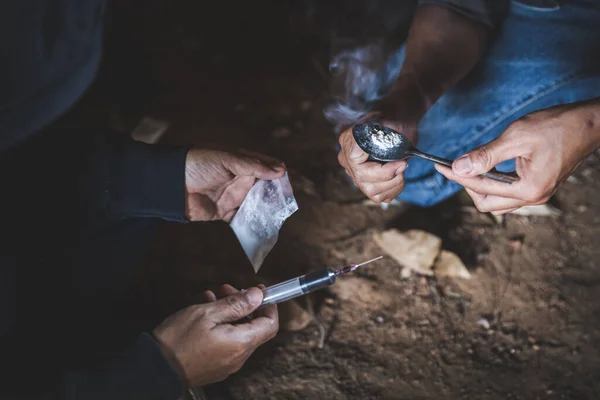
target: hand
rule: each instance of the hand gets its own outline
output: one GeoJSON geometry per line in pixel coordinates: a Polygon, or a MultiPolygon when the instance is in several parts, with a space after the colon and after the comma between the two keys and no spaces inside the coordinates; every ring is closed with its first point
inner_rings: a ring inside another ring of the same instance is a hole
{"type": "MultiPolygon", "coordinates": [[[[377,203],[389,203],[401,193],[404,188],[404,171],[409,164],[404,160],[382,164],[378,162],[367,161],[368,155],[358,146],[353,137],[351,127],[342,133],[339,138],[341,149],[338,155],[338,160],[359,189],[373,201],[377,203]]],[[[365,117],[361,122],[368,120],[379,120],[381,124],[403,133],[416,144],[417,140],[417,124],[429,106],[429,102],[414,79],[408,75],[399,78],[397,82],[387,95],[386,100],[379,109],[365,117]]]]}
{"type": "MultiPolygon", "coordinates": [[[[436,165],[436,169],[446,177],[464,186],[479,210],[499,215],[513,211],[523,206],[543,204],[550,198],[590,153],[600,146],[600,135],[598,127],[594,128],[594,109],[580,103],[554,107],[533,113],[515,122],[497,139],[455,160],[452,169],[436,165]],[[490,170],[501,162],[516,158],[516,170],[520,180],[511,184],[499,182],[476,176],[490,170]]],[[[598,105],[595,109],[598,113],[598,105]]]]}
{"type": "Polygon", "coordinates": [[[186,160],[185,184],[186,188],[186,217],[192,221],[204,221],[219,220],[230,221],[238,208],[257,179],[272,180],[281,177],[285,171],[285,165],[280,161],[261,154],[246,152],[235,153],[213,150],[193,149],[188,152],[186,160]]]}
{"type": "Polygon", "coordinates": [[[168,318],[154,330],[154,335],[162,346],[165,354],[190,387],[197,387],[220,381],[239,370],[256,348],[274,337],[278,330],[278,315],[276,305],[272,305],[255,312],[253,318],[247,322],[233,323],[251,314],[261,304],[263,297],[261,290],[253,287],[242,293],[226,285],[222,290],[224,297],[220,299],[205,296],[210,302],[206,304],[194,305],[186,308],[168,318]]]}

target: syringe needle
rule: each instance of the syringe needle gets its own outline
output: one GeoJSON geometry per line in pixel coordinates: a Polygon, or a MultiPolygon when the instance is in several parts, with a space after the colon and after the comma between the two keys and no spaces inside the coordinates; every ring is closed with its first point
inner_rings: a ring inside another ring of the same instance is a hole
{"type": "Polygon", "coordinates": [[[377,257],[372,259],[361,263],[359,264],[354,265],[354,267],[359,267],[363,265],[365,265],[378,260],[382,258],[383,258],[383,256],[379,256],[377,257]]]}
{"type": "Polygon", "coordinates": [[[382,258],[384,256],[380,256],[364,262],[363,262],[359,264],[352,264],[348,266],[342,268],[336,271],[336,275],[344,274],[347,273],[351,272],[355,270],[360,266],[373,262],[382,258]]]}

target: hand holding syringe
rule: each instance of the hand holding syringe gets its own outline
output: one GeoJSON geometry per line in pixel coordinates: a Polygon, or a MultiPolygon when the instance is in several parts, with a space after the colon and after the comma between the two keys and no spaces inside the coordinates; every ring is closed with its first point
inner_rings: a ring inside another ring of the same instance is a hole
{"type": "Polygon", "coordinates": [[[336,277],[353,271],[357,268],[368,263],[381,259],[384,256],[380,256],[359,264],[354,264],[335,270],[328,267],[285,281],[263,289],[263,301],[260,308],[273,304],[280,303],[332,285],[336,282],[336,277]]]}

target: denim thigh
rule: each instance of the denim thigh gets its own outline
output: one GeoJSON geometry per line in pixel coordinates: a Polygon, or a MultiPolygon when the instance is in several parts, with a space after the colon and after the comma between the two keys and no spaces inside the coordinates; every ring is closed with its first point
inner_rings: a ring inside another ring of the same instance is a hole
{"type": "MultiPolygon", "coordinates": [[[[498,137],[513,121],[534,111],[556,105],[586,100],[600,95],[600,53],[597,48],[600,40],[600,2],[593,0],[570,0],[557,9],[547,10],[533,8],[513,0],[508,15],[484,58],[463,80],[438,100],[422,120],[419,126],[419,149],[446,158],[455,158],[498,137]]],[[[409,167],[406,171],[406,188],[398,199],[421,206],[431,206],[449,197],[461,189],[459,185],[446,179],[436,171],[431,163],[414,157],[409,162],[409,167]]],[[[498,166],[499,170],[514,170],[514,159],[498,166]]],[[[398,52],[397,57],[403,57],[403,49],[398,52]]]]}

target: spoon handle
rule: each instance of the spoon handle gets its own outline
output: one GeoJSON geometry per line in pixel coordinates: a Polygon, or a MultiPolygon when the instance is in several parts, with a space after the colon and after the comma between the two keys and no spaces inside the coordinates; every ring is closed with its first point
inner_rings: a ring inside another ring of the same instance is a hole
{"type": "MultiPolygon", "coordinates": [[[[479,175],[494,180],[510,184],[519,180],[518,176],[514,173],[505,173],[498,171],[494,168],[487,172],[479,175]]],[[[418,150],[412,150],[411,153],[413,155],[451,168],[454,161],[438,157],[422,152],[418,150]]]]}

